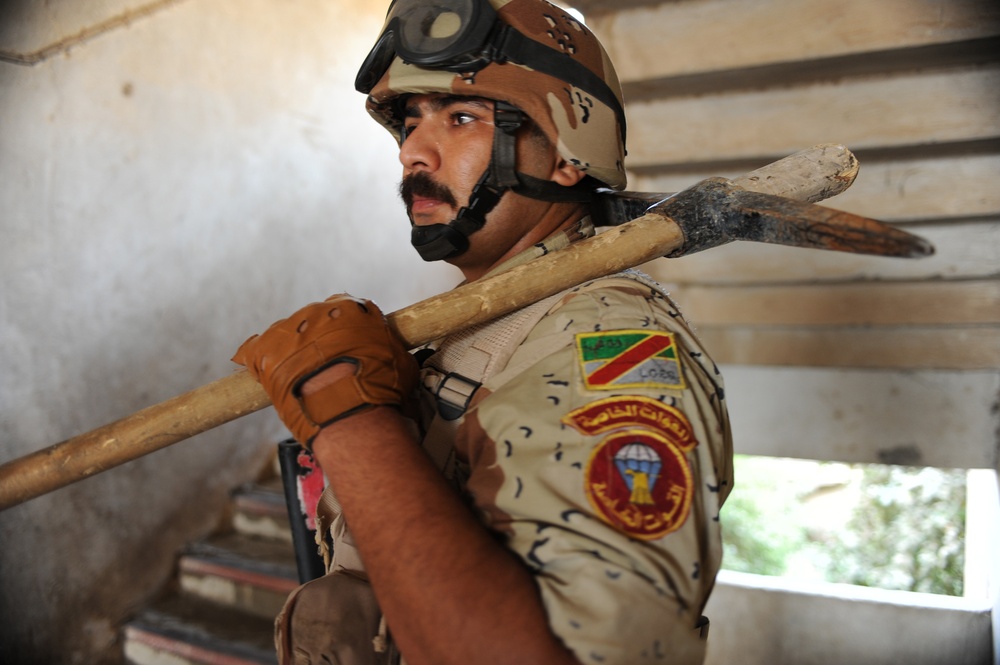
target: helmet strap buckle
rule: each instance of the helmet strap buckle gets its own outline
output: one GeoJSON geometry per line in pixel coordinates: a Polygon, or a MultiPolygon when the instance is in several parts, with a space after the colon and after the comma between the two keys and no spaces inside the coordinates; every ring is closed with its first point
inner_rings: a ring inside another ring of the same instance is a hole
{"type": "Polygon", "coordinates": [[[516,170],[516,132],[524,123],[524,113],[512,105],[502,101],[494,101],[494,129],[492,153],[487,183],[491,186],[498,189],[504,189],[516,186],[518,182],[516,170]]]}

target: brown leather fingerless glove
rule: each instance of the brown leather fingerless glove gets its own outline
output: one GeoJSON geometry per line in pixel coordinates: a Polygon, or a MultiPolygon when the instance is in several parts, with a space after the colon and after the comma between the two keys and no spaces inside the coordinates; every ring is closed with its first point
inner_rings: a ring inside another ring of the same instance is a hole
{"type": "Polygon", "coordinates": [[[419,375],[417,363],[390,328],[379,308],[370,301],[358,299],[340,293],[324,301],[308,305],[286,319],[277,322],[261,335],[255,335],[243,343],[232,360],[244,366],[268,393],[280,417],[296,439],[308,448],[322,428],[333,422],[377,405],[403,405],[416,388],[419,375]],[[303,396],[301,388],[311,378],[337,363],[351,363],[356,369],[355,373],[303,396]]]}

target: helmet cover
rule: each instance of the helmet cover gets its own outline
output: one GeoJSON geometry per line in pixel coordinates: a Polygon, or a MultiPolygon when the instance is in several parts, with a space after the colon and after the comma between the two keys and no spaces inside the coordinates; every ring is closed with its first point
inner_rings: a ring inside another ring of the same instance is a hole
{"type": "MultiPolygon", "coordinates": [[[[515,62],[491,62],[477,72],[458,72],[425,68],[405,63],[398,57],[394,57],[387,71],[370,91],[366,104],[368,112],[400,141],[403,124],[399,105],[400,97],[412,94],[438,93],[479,97],[507,102],[524,112],[550,140],[564,160],[610,188],[621,190],[626,185],[624,132],[615,109],[576,85],[515,62]]],[[[544,0],[489,0],[501,21],[525,36],[578,62],[604,81],[621,106],[622,100],[621,87],[610,59],[594,34],[573,16],[544,0]]]]}

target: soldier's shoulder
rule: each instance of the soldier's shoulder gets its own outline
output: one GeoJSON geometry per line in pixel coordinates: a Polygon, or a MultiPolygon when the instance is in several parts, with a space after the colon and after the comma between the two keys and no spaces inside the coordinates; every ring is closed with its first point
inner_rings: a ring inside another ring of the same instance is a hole
{"type": "Polygon", "coordinates": [[[670,320],[680,318],[679,309],[669,295],[666,289],[647,276],[637,271],[628,271],[586,282],[565,292],[548,311],[546,318],[556,317],[568,323],[570,319],[575,323],[582,321],[593,322],[596,326],[602,321],[609,325],[636,323],[646,326],[651,318],[670,320]]]}

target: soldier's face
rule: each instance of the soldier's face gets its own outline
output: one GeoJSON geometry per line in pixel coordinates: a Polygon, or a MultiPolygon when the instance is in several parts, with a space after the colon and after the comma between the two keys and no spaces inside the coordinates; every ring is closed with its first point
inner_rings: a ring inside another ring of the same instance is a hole
{"type": "MultiPolygon", "coordinates": [[[[439,94],[411,95],[405,106],[406,139],[400,148],[400,160],[403,166],[403,185],[401,189],[410,219],[417,225],[446,224],[455,218],[460,208],[468,204],[471,191],[486,169],[491,158],[494,128],[493,102],[487,99],[439,94]]],[[[468,255],[456,264],[490,260],[493,253],[505,253],[532,227],[547,204],[507,192],[487,218],[487,225],[470,238],[471,246],[468,255]]],[[[522,129],[517,142],[517,170],[540,178],[549,178],[559,161],[554,147],[528,137],[526,130],[522,129]]]]}
{"type": "Polygon", "coordinates": [[[493,105],[490,100],[437,94],[411,96],[406,105],[406,139],[400,149],[400,160],[404,168],[402,192],[410,219],[417,225],[440,223],[445,224],[454,218],[460,207],[467,204],[472,188],[482,175],[490,158],[493,133],[493,105]]]}

